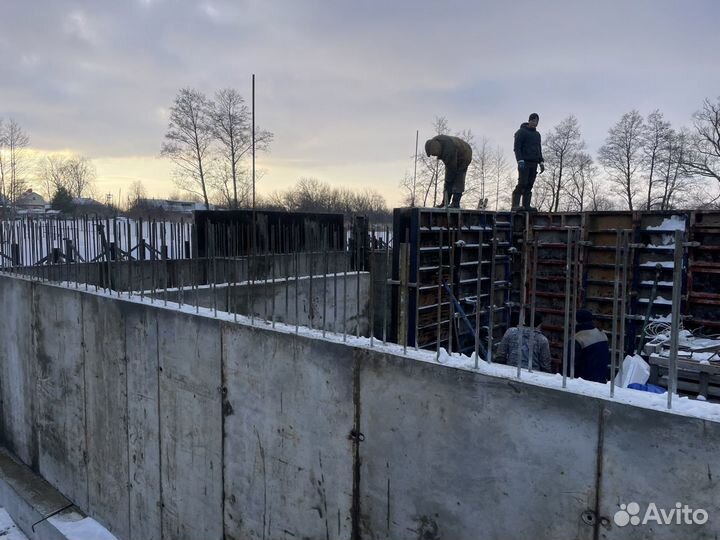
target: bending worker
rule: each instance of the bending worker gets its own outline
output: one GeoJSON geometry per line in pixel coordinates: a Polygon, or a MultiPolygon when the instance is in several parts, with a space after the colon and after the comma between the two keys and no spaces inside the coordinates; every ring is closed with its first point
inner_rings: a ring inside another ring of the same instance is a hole
{"type": "Polygon", "coordinates": [[[443,203],[438,208],[448,206],[454,208],[459,208],[461,198],[465,188],[465,179],[468,167],[472,160],[472,149],[468,143],[457,137],[445,135],[438,135],[424,143],[427,157],[434,156],[443,161],[445,168],[445,176],[443,198],[443,203]]]}

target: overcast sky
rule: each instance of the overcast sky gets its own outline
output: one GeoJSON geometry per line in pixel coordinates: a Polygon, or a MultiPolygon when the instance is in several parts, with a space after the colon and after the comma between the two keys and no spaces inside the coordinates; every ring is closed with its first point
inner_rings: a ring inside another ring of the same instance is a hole
{"type": "Polygon", "coordinates": [[[0,21],[0,117],[16,119],[29,133],[33,147],[50,151],[67,149],[93,157],[99,168],[99,191],[116,193],[138,178],[156,195],[171,192],[170,165],[158,157],[167,122],[167,111],[179,87],[192,87],[210,94],[222,87],[235,87],[250,100],[251,73],[257,74],[257,124],[276,133],[270,154],[261,157],[257,164],[266,171],[260,190],[265,192],[288,186],[306,175],[350,188],[375,187],[394,205],[400,201],[399,179],[411,168],[416,128],[422,141],[430,136],[434,116],[446,116],[453,130],[470,129],[478,136],[505,147],[510,157],[513,132],[532,110],[540,114],[543,133],[569,114],[575,114],[592,152],[601,145],[609,126],[634,107],[645,114],[659,107],[676,126],[687,123],[704,98],[720,96],[720,4],[719,0],[487,1],[324,0],[204,1],[178,0],[99,0],[70,2],[62,0],[3,0],[0,21]]]}

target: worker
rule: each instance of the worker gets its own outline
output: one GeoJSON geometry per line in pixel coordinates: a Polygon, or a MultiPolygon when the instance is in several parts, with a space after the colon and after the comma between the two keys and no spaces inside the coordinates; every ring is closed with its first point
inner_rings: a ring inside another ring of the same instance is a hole
{"type": "Polygon", "coordinates": [[[472,160],[472,150],[470,145],[465,141],[457,137],[445,135],[438,135],[426,141],[425,148],[427,157],[434,156],[439,160],[443,161],[445,168],[445,176],[443,194],[443,202],[437,208],[449,207],[454,208],[459,208],[461,198],[465,188],[465,179],[468,167],[472,160]]]}
{"type": "MultiPolygon", "coordinates": [[[[575,367],[574,376],[589,381],[604,383],[608,382],[608,368],[610,361],[610,352],[608,339],[605,334],[594,326],[592,311],[585,309],[579,309],[576,313],[576,327],[575,342],[569,345],[575,349],[575,367]]],[[[571,369],[571,358],[568,358],[568,369],[571,369]]],[[[571,349],[568,349],[568,357],[571,353],[571,349]]]]}
{"type": "Polygon", "coordinates": [[[543,319],[540,313],[535,313],[534,328],[529,327],[530,321],[529,312],[525,311],[525,326],[519,327],[519,315],[516,311],[511,316],[510,327],[505,333],[501,341],[494,358],[496,362],[516,366],[519,358],[523,367],[527,367],[531,347],[533,351],[532,358],[532,369],[538,371],[551,372],[551,366],[549,340],[542,334],[542,325],[543,319]]]}
{"type": "Polygon", "coordinates": [[[538,165],[542,174],[545,168],[542,153],[541,135],[536,129],[539,122],[539,117],[538,113],[531,113],[528,122],[522,123],[514,136],[514,151],[517,163],[518,173],[518,182],[512,194],[511,206],[513,211],[521,209],[527,211],[536,210],[531,206],[532,190],[538,171],[538,165]],[[522,196],[522,207],[519,205],[522,196]]]}

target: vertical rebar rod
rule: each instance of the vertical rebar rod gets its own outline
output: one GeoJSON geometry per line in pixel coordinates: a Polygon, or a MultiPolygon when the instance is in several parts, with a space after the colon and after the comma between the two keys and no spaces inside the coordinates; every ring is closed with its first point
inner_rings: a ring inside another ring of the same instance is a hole
{"type": "Polygon", "coordinates": [[[481,211],[479,215],[478,234],[477,256],[476,283],[476,294],[475,317],[474,364],[475,369],[479,368],[480,331],[480,314],[481,310],[482,280],[482,254],[484,226],[484,212],[481,211]]]}
{"type": "Polygon", "coordinates": [[[618,368],[619,380],[623,381],[623,366],[625,355],[626,347],[625,343],[626,339],[626,327],[627,308],[628,290],[628,269],[630,258],[630,237],[631,231],[626,230],[623,239],[622,279],[621,280],[622,289],[621,300],[621,312],[619,325],[620,337],[620,351],[618,368]]]}
{"type": "MultiPolygon", "coordinates": [[[[440,355],[442,331],[442,301],[443,279],[443,265],[442,261],[443,257],[443,241],[442,226],[438,226],[438,274],[437,297],[437,305],[436,314],[437,318],[436,335],[436,361],[440,363],[440,355]]],[[[430,214],[431,221],[434,214],[430,214]]],[[[430,225],[432,230],[432,220],[430,225]]],[[[417,249],[420,249],[419,244],[417,249]]]]}
{"type": "MultiPolygon", "coordinates": [[[[520,300],[518,332],[519,336],[519,346],[516,375],[518,379],[521,378],[521,371],[523,362],[522,357],[524,346],[524,332],[526,311],[527,291],[528,259],[529,257],[528,245],[530,232],[529,230],[530,224],[530,212],[526,212],[524,216],[525,221],[524,225],[522,249],[521,252],[522,264],[521,277],[520,300]]],[[[532,365],[533,355],[533,328],[530,324],[528,342],[528,363],[532,365]]]]}
{"type": "MultiPolygon", "coordinates": [[[[343,292],[343,342],[346,342],[347,336],[347,299],[348,277],[348,264],[351,253],[348,245],[348,249],[344,249],[344,269],[343,292]]],[[[348,232],[345,228],[345,225],[343,225],[343,234],[345,239],[349,238],[348,237],[348,232]]]]}
{"type": "Polygon", "coordinates": [[[364,255],[366,251],[368,239],[364,229],[362,230],[358,227],[356,227],[356,242],[357,256],[356,261],[358,262],[356,270],[355,280],[356,284],[356,318],[355,333],[357,339],[360,335],[361,306],[360,293],[360,270],[365,271],[365,264],[364,255]],[[361,232],[362,234],[362,245],[361,242],[361,232]]]}
{"type": "MultiPolygon", "coordinates": [[[[374,226],[371,235],[369,253],[368,268],[370,276],[369,293],[369,322],[370,344],[370,348],[374,347],[374,292],[375,288],[374,285],[375,277],[373,260],[374,258],[376,242],[376,232],[374,226]]],[[[417,341],[416,339],[415,346],[417,350],[417,341]]],[[[416,292],[418,287],[416,282],[416,292]]]]}
{"type": "Polygon", "coordinates": [[[488,307],[489,311],[488,318],[488,338],[487,359],[488,363],[492,363],[493,359],[494,332],[495,302],[496,260],[497,262],[497,231],[496,214],[493,218],[491,245],[491,257],[489,298],[488,307]]]}
{"type": "Polygon", "coordinates": [[[619,228],[616,232],[615,260],[614,269],[613,306],[611,330],[611,358],[610,381],[610,396],[614,398],[615,384],[615,375],[618,347],[617,341],[618,333],[619,290],[621,253],[621,237],[622,233],[619,228]]]}
{"type": "Polygon", "coordinates": [[[271,322],[272,328],[275,328],[276,324],[275,308],[276,308],[276,268],[275,269],[276,258],[275,254],[276,250],[275,230],[274,226],[271,226],[271,236],[270,243],[271,259],[270,263],[271,269],[272,287],[271,294],[271,322]]]}
{"type": "Polygon", "coordinates": [[[531,254],[531,263],[530,305],[530,325],[533,338],[530,342],[529,352],[528,367],[529,372],[533,372],[534,346],[534,336],[536,325],[535,313],[536,305],[537,279],[538,263],[537,265],[538,249],[537,240],[533,231],[531,243],[530,244],[531,254]]]}
{"type": "Polygon", "coordinates": [[[569,355],[570,353],[570,377],[575,379],[575,360],[576,352],[575,348],[576,328],[576,319],[580,277],[579,251],[580,243],[580,228],[574,229],[573,262],[572,286],[571,297],[570,328],[569,355]]]}
{"type": "Polygon", "coordinates": [[[323,279],[323,300],[322,323],[322,336],[325,337],[326,335],[327,302],[327,278],[329,266],[328,257],[329,257],[328,250],[328,244],[327,239],[328,231],[327,227],[323,227],[322,234],[323,257],[325,261],[323,279]]]}
{"type": "MultiPolygon", "coordinates": [[[[453,227],[451,223],[451,215],[456,215],[450,211],[449,202],[451,195],[448,191],[445,195],[446,216],[448,231],[448,281],[447,285],[450,291],[453,291],[455,279],[454,272],[454,266],[455,244],[457,237],[457,228],[453,227]]],[[[453,349],[453,340],[455,316],[455,307],[451,298],[448,298],[449,307],[448,328],[448,354],[452,357],[453,349]]]]}
{"type": "Polygon", "coordinates": [[[571,269],[572,231],[569,227],[566,231],[566,253],[565,276],[565,291],[563,341],[562,374],[562,387],[566,388],[567,384],[568,366],[568,347],[570,346],[574,348],[574,344],[569,344],[569,329],[570,325],[574,325],[574,321],[570,321],[571,283],[571,269]]]}
{"type": "Polygon", "coordinates": [[[388,303],[391,284],[387,274],[390,270],[390,261],[389,238],[389,229],[386,225],[385,236],[385,260],[383,294],[383,308],[382,319],[383,331],[382,340],[383,344],[387,344],[387,319],[388,303]]]}
{"type": "Polygon", "coordinates": [[[670,342],[670,353],[668,367],[668,390],[667,405],[668,409],[672,409],[672,404],[673,394],[677,392],[677,384],[678,372],[677,359],[679,344],[679,335],[681,320],[681,303],[683,268],[684,242],[684,231],[676,230],[674,234],[674,254],[673,279],[670,342]]]}

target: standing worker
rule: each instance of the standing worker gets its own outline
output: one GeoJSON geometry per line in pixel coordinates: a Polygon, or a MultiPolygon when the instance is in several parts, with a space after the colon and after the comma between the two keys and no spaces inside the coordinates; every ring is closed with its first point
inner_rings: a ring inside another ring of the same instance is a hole
{"type": "Polygon", "coordinates": [[[459,208],[461,198],[465,188],[465,179],[468,167],[472,160],[472,149],[467,142],[457,137],[445,135],[438,135],[426,141],[425,148],[427,157],[434,156],[443,161],[445,168],[445,177],[442,204],[438,208],[446,207],[459,208]]]}
{"type": "Polygon", "coordinates": [[[531,205],[532,188],[538,173],[538,164],[540,169],[540,173],[544,172],[544,162],[541,145],[541,134],[536,130],[540,116],[536,113],[531,113],[528,122],[522,123],[519,130],[514,134],[514,151],[518,167],[518,183],[512,194],[512,210],[520,209],[520,200],[522,195],[522,209],[526,211],[534,211],[531,205]]]}

